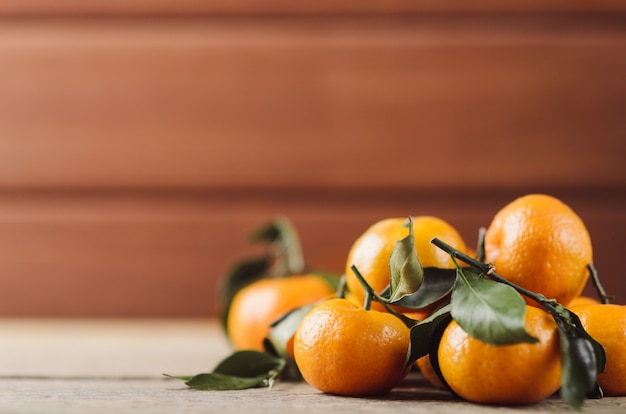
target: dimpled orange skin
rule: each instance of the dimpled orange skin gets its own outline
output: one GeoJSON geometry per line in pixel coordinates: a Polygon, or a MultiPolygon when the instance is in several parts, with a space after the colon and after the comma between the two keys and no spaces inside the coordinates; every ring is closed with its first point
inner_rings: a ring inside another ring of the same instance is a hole
{"type": "Polygon", "coordinates": [[[243,288],[235,295],[229,309],[227,324],[227,333],[232,346],[238,350],[263,350],[263,340],[268,335],[271,323],[287,312],[298,307],[314,303],[333,296],[335,292],[330,284],[320,277],[313,274],[306,274],[275,278],[270,278],[258,280],[243,288]]]}
{"type": "MultiPolygon", "coordinates": [[[[375,223],[364,232],[353,244],[347,258],[345,272],[347,285],[356,304],[362,304],[364,299],[364,290],[351,268],[353,264],[373,289],[378,292],[383,291],[388,285],[390,281],[389,260],[397,242],[408,236],[407,218],[388,218],[375,223]]],[[[432,238],[437,237],[457,249],[465,252],[467,248],[461,236],[450,224],[439,218],[431,216],[418,216],[413,218],[414,241],[418,258],[423,267],[455,268],[454,263],[448,254],[431,243],[432,238]]],[[[380,304],[374,302],[372,309],[383,310],[380,304]]],[[[402,311],[409,311],[409,309],[396,308],[402,311]]]]}
{"type": "MultiPolygon", "coordinates": [[[[494,217],[485,234],[485,247],[486,261],[493,263],[497,274],[518,285],[534,292],[543,294],[549,299],[555,299],[562,304],[567,304],[573,299],[581,294],[589,277],[587,265],[592,263],[592,247],[589,234],[582,220],[570,207],[554,197],[541,194],[531,194],[519,198],[502,208],[494,217]]],[[[527,300],[527,304],[534,305],[533,301],[527,300]]]]}
{"type": "Polygon", "coordinates": [[[322,392],[348,396],[361,396],[384,395],[400,383],[409,371],[405,365],[410,338],[408,328],[396,317],[389,313],[372,310],[366,310],[345,299],[330,299],[313,308],[301,322],[294,339],[294,355],[297,366],[306,382],[322,392]]]}
{"type": "Polygon", "coordinates": [[[525,325],[528,332],[539,339],[538,344],[522,343],[504,346],[490,345],[471,337],[453,320],[444,331],[438,350],[438,360],[442,375],[452,390],[468,401],[487,404],[530,404],[543,400],[557,391],[560,387],[561,373],[558,332],[556,324],[550,315],[540,309],[526,305],[525,325]]]}
{"type": "Polygon", "coordinates": [[[605,371],[598,376],[597,380],[605,395],[612,396],[626,396],[626,306],[613,304],[590,304],[570,307],[572,311],[578,315],[585,330],[605,348],[607,362],[605,371]]]}

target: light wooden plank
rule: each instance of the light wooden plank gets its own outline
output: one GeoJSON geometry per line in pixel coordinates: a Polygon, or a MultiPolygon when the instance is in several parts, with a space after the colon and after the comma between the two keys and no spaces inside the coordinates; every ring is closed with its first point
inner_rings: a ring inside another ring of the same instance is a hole
{"type": "MultiPolygon", "coordinates": [[[[195,373],[199,370],[212,368],[232,352],[225,336],[216,320],[207,318],[175,318],[142,318],[138,319],[76,318],[0,318],[0,328],[4,334],[0,340],[0,377],[12,384],[30,379],[36,379],[50,382],[68,380],[77,385],[92,380],[108,383],[119,381],[120,385],[132,378],[153,381],[163,379],[163,373],[195,373]]],[[[7,408],[7,393],[0,405],[3,411],[16,412],[7,408]]]]}
{"type": "MultiPolygon", "coordinates": [[[[0,385],[3,395],[0,405],[1,411],[19,414],[42,413],[136,413],[167,414],[182,410],[190,414],[251,412],[272,414],[278,410],[296,414],[315,414],[321,410],[328,413],[363,412],[387,413],[431,411],[444,414],[476,414],[485,412],[485,406],[467,402],[453,396],[447,391],[433,388],[418,372],[410,373],[406,379],[387,395],[374,398],[348,398],[322,393],[304,382],[277,380],[271,389],[261,387],[246,390],[202,392],[189,389],[182,381],[165,379],[161,374],[188,375],[209,371],[231,353],[214,321],[156,319],[110,320],[88,319],[28,319],[14,320],[2,318],[0,322],[0,385]]],[[[556,394],[536,404],[526,406],[492,407],[512,414],[537,413],[569,413],[573,410],[556,394]]],[[[586,400],[584,411],[622,414],[626,396],[586,400]]]]}

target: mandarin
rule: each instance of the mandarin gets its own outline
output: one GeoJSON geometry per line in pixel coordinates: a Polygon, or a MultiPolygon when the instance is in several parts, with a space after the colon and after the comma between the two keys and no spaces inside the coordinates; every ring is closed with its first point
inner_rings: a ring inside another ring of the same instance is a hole
{"type": "Polygon", "coordinates": [[[599,304],[600,304],[600,301],[592,297],[586,296],[578,296],[571,300],[571,301],[565,306],[569,308],[578,306],[582,305],[599,304]]]}
{"type": "MultiPolygon", "coordinates": [[[[364,301],[364,291],[358,279],[351,269],[353,265],[357,268],[371,287],[377,292],[383,291],[390,283],[389,259],[395,247],[396,243],[409,235],[406,218],[387,218],[373,224],[354,242],[347,257],[345,274],[347,286],[355,303],[360,304],[364,301]]],[[[430,243],[433,238],[437,237],[459,250],[466,251],[466,244],[456,229],[442,219],[431,216],[417,216],[412,219],[413,223],[414,241],[417,255],[422,267],[455,268],[454,263],[448,254],[430,243]]],[[[378,310],[382,310],[381,304],[375,303],[371,306],[378,310]]]]}
{"type": "Polygon", "coordinates": [[[597,380],[605,395],[614,396],[621,396],[626,395],[626,306],[614,304],[582,304],[573,306],[570,309],[579,316],[581,322],[587,333],[604,347],[606,354],[606,366],[604,372],[599,374],[597,380]]]}
{"type": "MultiPolygon", "coordinates": [[[[589,233],[582,220],[571,208],[555,197],[542,194],[531,194],[516,199],[497,212],[485,233],[485,247],[486,261],[493,264],[497,273],[504,278],[522,287],[545,296],[549,299],[556,299],[559,303],[568,304],[571,300],[580,295],[589,277],[587,265],[592,263],[592,247],[589,233]]],[[[534,305],[533,301],[527,300],[528,304],[534,305]]]]}
{"type": "Polygon", "coordinates": [[[294,309],[302,306],[312,304],[334,295],[334,288],[323,278],[315,274],[298,275],[260,279],[239,290],[234,296],[229,308],[226,327],[228,336],[233,347],[238,350],[264,350],[263,341],[267,336],[271,325],[277,318],[294,309]]]}
{"type": "Polygon", "coordinates": [[[400,383],[409,371],[405,365],[410,338],[409,328],[398,318],[390,313],[364,309],[345,299],[335,298],[323,302],[312,309],[301,322],[294,339],[294,355],[296,363],[305,381],[318,390],[327,393],[350,396],[384,395],[400,383]]]}
{"type": "Polygon", "coordinates": [[[511,345],[491,345],[470,336],[453,320],[444,330],[437,353],[438,362],[443,377],[451,389],[461,397],[471,402],[493,404],[530,404],[543,400],[557,391],[561,382],[561,366],[559,344],[559,335],[556,323],[549,314],[538,308],[526,305],[525,329],[540,341],[536,343],[519,343],[511,345]]]}

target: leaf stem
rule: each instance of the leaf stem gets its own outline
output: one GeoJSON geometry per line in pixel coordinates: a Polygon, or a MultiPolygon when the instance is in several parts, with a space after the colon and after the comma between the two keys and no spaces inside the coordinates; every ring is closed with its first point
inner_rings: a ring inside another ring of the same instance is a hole
{"type": "Polygon", "coordinates": [[[347,284],[345,275],[342,275],[339,282],[335,295],[336,298],[345,298],[347,284]]]}
{"type": "Polygon", "coordinates": [[[360,272],[355,265],[351,265],[351,269],[355,275],[362,286],[365,292],[365,296],[364,309],[369,311],[371,308],[371,304],[372,300],[378,300],[378,295],[368,283],[360,272]]]}
{"type": "Polygon", "coordinates": [[[270,222],[256,231],[252,236],[252,240],[265,242],[269,244],[268,248],[274,260],[270,269],[270,275],[274,277],[282,277],[302,273],[305,268],[305,264],[303,252],[298,233],[295,227],[287,217],[283,216],[277,216],[270,222]]]}
{"type": "Polygon", "coordinates": [[[286,264],[286,271],[290,274],[298,274],[304,271],[305,265],[303,251],[298,233],[291,221],[285,217],[278,217],[276,220],[281,231],[280,236],[286,264]]]}
{"type": "Polygon", "coordinates": [[[371,310],[372,296],[372,295],[371,291],[366,290],[365,293],[364,304],[363,308],[368,311],[371,310]]]}
{"type": "Polygon", "coordinates": [[[615,297],[607,294],[601,283],[599,279],[598,273],[594,265],[590,263],[587,266],[595,289],[597,293],[600,298],[602,304],[609,304],[611,300],[615,297]]]}
{"type": "Polygon", "coordinates": [[[513,288],[520,293],[545,306],[552,307],[558,303],[553,299],[547,299],[544,295],[533,292],[515,284],[503,278],[495,272],[495,267],[490,263],[485,263],[477,260],[459,251],[437,238],[434,238],[431,243],[445,251],[454,259],[456,258],[472,266],[490,277],[491,279],[509,286],[513,288]]]}
{"type": "Polygon", "coordinates": [[[485,261],[485,246],[484,239],[485,241],[486,228],[484,227],[480,227],[478,233],[478,238],[476,251],[475,258],[480,261],[483,262],[485,261]]]}
{"type": "Polygon", "coordinates": [[[418,322],[397,311],[390,306],[385,299],[380,296],[367,282],[355,265],[351,265],[351,269],[355,275],[362,286],[365,292],[365,298],[364,309],[369,310],[371,309],[371,301],[377,301],[390,313],[402,320],[405,325],[410,328],[418,322]]]}
{"type": "Polygon", "coordinates": [[[430,242],[445,251],[453,257],[457,258],[482,272],[495,281],[502,283],[511,287],[520,293],[541,305],[546,311],[550,313],[560,327],[571,333],[581,329],[572,319],[570,311],[556,301],[556,299],[548,299],[542,294],[537,293],[524,288],[509,281],[496,273],[495,268],[491,263],[480,262],[457,250],[439,239],[435,238],[430,242]]]}

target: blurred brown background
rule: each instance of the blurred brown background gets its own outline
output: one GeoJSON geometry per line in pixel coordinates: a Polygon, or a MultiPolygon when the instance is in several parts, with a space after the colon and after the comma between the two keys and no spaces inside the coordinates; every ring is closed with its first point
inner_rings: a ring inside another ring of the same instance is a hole
{"type": "Polygon", "coordinates": [[[494,212],[516,197],[531,192],[546,192],[561,198],[584,218],[594,242],[596,265],[608,291],[626,304],[621,262],[626,250],[626,3],[622,1],[403,1],[192,1],[0,1],[0,316],[209,316],[215,313],[216,285],[233,261],[252,251],[248,234],[276,214],[288,215],[299,230],[308,263],[340,273],[351,244],[370,224],[384,217],[431,214],[448,220],[473,244],[479,227],[488,225],[494,212]]]}

